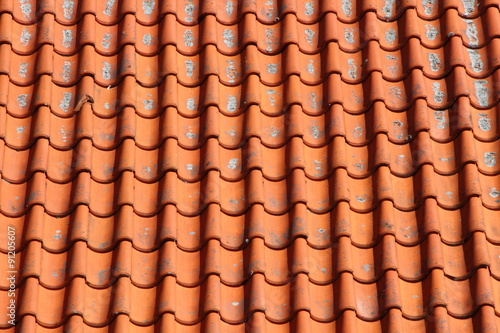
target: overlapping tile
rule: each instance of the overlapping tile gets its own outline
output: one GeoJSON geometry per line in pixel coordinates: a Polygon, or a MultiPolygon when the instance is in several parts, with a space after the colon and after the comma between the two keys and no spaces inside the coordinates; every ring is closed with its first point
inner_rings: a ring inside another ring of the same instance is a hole
{"type": "MultiPolygon", "coordinates": [[[[183,1],[53,1],[9,0],[0,5],[0,214],[17,232],[16,320],[19,330],[57,332],[65,330],[133,332],[174,331],[190,332],[437,331],[497,331],[500,271],[500,229],[496,228],[500,212],[498,100],[499,1],[301,1],[209,2],[183,1]]],[[[8,250],[4,234],[0,233],[0,266],[6,272],[8,250]]],[[[9,286],[4,272],[0,274],[0,301],[6,299],[9,286]]],[[[11,332],[2,305],[0,327],[11,332]]]]}

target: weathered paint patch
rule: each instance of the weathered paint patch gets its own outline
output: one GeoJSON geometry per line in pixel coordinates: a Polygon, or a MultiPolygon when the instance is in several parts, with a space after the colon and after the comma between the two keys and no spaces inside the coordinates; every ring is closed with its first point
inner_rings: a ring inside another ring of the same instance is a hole
{"type": "Polygon", "coordinates": [[[434,25],[428,24],[425,26],[426,30],[426,37],[430,40],[435,40],[437,37],[439,33],[438,29],[433,26],[434,25]]]}
{"type": "Polygon", "coordinates": [[[228,95],[228,99],[227,108],[229,112],[235,112],[237,109],[238,105],[237,100],[235,96],[228,95]]]}
{"type": "Polygon", "coordinates": [[[63,39],[62,43],[63,47],[67,48],[71,47],[73,41],[73,37],[72,30],[68,30],[62,30],[63,38],[63,39]]]}
{"type": "Polygon", "coordinates": [[[397,38],[397,33],[395,29],[387,29],[386,33],[385,34],[385,39],[387,43],[391,44],[395,43],[394,42],[397,38]]]}
{"type": "Polygon", "coordinates": [[[111,67],[110,63],[106,62],[103,62],[102,75],[105,80],[110,80],[111,78],[111,67]]]}
{"type": "Polygon", "coordinates": [[[28,69],[29,63],[21,63],[20,65],[19,74],[22,78],[26,78],[27,72],[28,74],[28,69]]]}
{"type": "Polygon", "coordinates": [[[185,63],[186,73],[187,77],[193,77],[194,71],[194,62],[191,60],[186,60],[185,63]]]}
{"type": "Polygon", "coordinates": [[[112,10],[114,5],[116,1],[117,0],[107,0],[106,3],[105,8],[103,12],[106,16],[111,17],[112,13],[112,10]]]}
{"type": "Polygon", "coordinates": [[[192,31],[188,29],[184,31],[184,36],[183,34],[184,42],[185,46],[189,47],[193,47],[194,45],[194,36],[192,31]]]}
{"type": "Polygon", "coordinates": [[[494,152],[485,152],[484,155],[484,163],[489,167],[494,167],[496,164],[496,153],[494,152]]]}
{"type": "Polygon", "coordinates": [[[489,84],[487,80],[477,80],[473,82],[476,90],[476,96],[480,105],[480,106],[484,107],[488,106],[489,94],[488,87],[485,85],[489,84]]]}
{"type": "Polygon", "coordinates": [[[480,117],[478,121],[478,127],[483,131],[487,131],[491,130],[491,120],[486,113],[479,113],[478,116],[480,117]]]}
{"type": "Polygon", "coordinates": [[[352,7],[351,0],[342,0],[342,7],[341,5],[342,10],[347,17],[348,15],[348,17],[352,15],[352,7]]]}
{"type": "Polygon", "coordinates": [[[111,43],[112,35],[109,33],[105,33],[103,37],[102,43],[101,44],[105,49],[109,49],[111,43]]]}
{"type": "Polygon", "coordinates": [[[71,92],[64,92],[62,93],[63,97],[62,100],[60,102],[59,106],[63,111],[64,112],[68,112],[69,107],[70,107],[73,95],[71,92]]]}
{"type": "Polygon", "coordinates": [[[354,44],[355,42],[354,34],[354,30],[351,28],[345,28],[344,31],[344,36],[346,40],[349,44],[354,44]]]}
{"type": "Polygon", "coordinates": [[[432,53],[428,53],[428,58],[430,65],[431,70],[435,72],[439,71],[440,68],[441,70],[441,61],[438,54],[432,53]]]}
{"type": "Polygon", "coordinates": [[[70,78],[71,70],[71,62],[66,60],[63,65],[63,75],[62,73],[63,80],[64,82],[68,82],[70,78]]]}
{"type": "Polygon", "coordinates": [[[471,62],[471,66],[474,71],[474,72],[478,73],[482,71],[484,67],[484,64],[482,60],[481,61],[481,56],[477,50],[469,49],[467,49],[471,62]]]}
{"type": "Polygon", "coordinates": [[[445,97],[445,93],[439,89],[441,89],[441,84],[438,82],[434,82],[432,88],[434,94],[433,98],[436,103],[442,103],[445,97]]]}
{"type": "Polygon", "coordinates": [[[65,19],[70,20],[73,18],[74,8],[74,1],[72,0],[64,0],[62,6],[63,11],[63,15],[65,19]]]}
{"type": "Polygon", "coordinates": [[[474,21],[468,19],[464,19],[464,21],[467,25],[466,32],[465,32],[469,40],[469,45],[473,47],[477,47],[479,43],[478,33],[476,25],[474,21]]]}

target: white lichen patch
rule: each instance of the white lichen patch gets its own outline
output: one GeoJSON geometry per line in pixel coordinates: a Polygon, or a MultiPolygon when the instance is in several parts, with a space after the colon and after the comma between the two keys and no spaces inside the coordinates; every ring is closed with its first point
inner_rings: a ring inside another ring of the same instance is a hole
{"type": "Polygon", "coordinates": [[[64,92],[62,93],[63,97],[62,100],[60,102],[59,106],[63,111],[64,112],[68,112],[69,107],[70,107],[73,95],[71,92],[64,92]]]}
{"type": "Polygon", "coordinates": [[[185,30],[183,35],[184,41],[185,46],[189,47],[193,47],[194,45],[194,36],[192,31],[188,29],[186,30],[185,30]]]}
{"type": "Polygon", "coordinates": [[[235,64],[236,63],[232,60],[226,60],[227,65],[226,70],[226,76],[229,80],[227,81],[230,83],[234,83],[237,76],[237,72],[235,64]]]}
{"type": "Polygon", "coordinates": [[[309,60],[307,66],[307,72],[310,74],[315,74],[314,60],[313,62],[313,60],[309,60]]]}
{"type": "Polygon", "coordinates": [[[21,45],[26,46],[28,45],[32,37],[32,35],[29,30],[28,28],[24,28],[21,33],[20,37],[20,41],[21,45]]]}
{"type": "Polygon", "coordinates": [[[71,72],[71,67],[72,63],[71,62],[66,60],[67,61],[64,61],[62,69],[63,71],[62,75],[63,79],[64,82],[68,82],[70,78],[71,72]]]}
{"type": "Polygon", "coordinates": [[[312,92],[310,94],[310,98],[312,106],[312,108],[317,109],[318,107],[317,98],[316,93],[312,92]]]}
{"type": "Polygon", "coordinates": [[[310,1],[305,3],[305,8],[304,13],[306,16],[310,16],[314,14],[314,1],[310,1]]]}
{"type": "Polygon", "coordinates": [[[351,28],[345,28],[344,31],[344,36],[346,40],[349,44],[353,44],[355,43],[354,30],[351,28]]]}
{"type": "Polygon", "coordinates": [[[266,89],[266,92],[269,97],[268,96],[271,105],[274,106],[276,104],[276,100],[274,96],[272,96],[276,94],[276,91],[272,89],[268,89],[267,91],[266,89]]]}
{"type": "Polygon", "coordinates": [[[471,66],[474,72],[478,73],[482,71],[484,67],[484,64],[482,60],[481,61],[481,56],[477,50],[471,49],[467,49],[471,62],[471,66]]]}
{"type": "Polygon", "coordinates": [[[32,11],[32,5],[30,0],[19,0],[20,4],[20,8],[22,13],[23,13],[26,18],[30,18],[30,15],[32,11]]]}
{"type": "Polygon", "coordinates": [[[22,78],[26,78],[27,72],[28,74],[28,69],[29,63],[21,63],[20,65],[19,74],[22,78]]]}
{"type": "Polygon", "coordinates": [[[272,64],[267,64],[267,69],[268,73],[272,74],[276,74],[278,72],[278,68],[279,64],[274,64],[270,63],[272,64]]]}
{"type": "Polygon", "coordinates": [[[231,16],[234,10],[234,5],[232,1],[227,1],[226,3],[226,7],[225,9],[228,16],[231,16]]]}
{"type": "Polygon", "coordinates": [[[402,92],[402,91],[399,87],[395,86],[393,86],[389,88],[389,95],[390,95],[401,100],[403,99],[402,92]]]}
{"type": "Polygon", "coordinates": [[[72,30],[68,30],[62,30],[63,38],[62,43],[63,47],[68,48],[70,48],[72,44],[73,40],[73,35],[72,30]]]}
{"type": "Polygon", "coordinates": [[[500,191],[499,191],[495,188],[490,188],[490,192],[489,195],[494,198],[496,198],[500,196],[500,191]]]}
{"type": "Polygon", "coordinates": [[[188,22],[192,22],[193,20],[193,16],[195,9],[195,5],[191,3],[186,3],[184,9],[185,12],[187,16],[185,19],[188,22]]]}
{"type": "Polygon", "coordinates": [[[465,24],[466,22],[467,27],[465,32],[469,40],[469,45],[472,47],[476,47],[479,45],[479,41],[477,28],[475,23],[473,20],[465,19],[464,20],[465,24]]]}
{"type": "Polygon", "coordinates": [[[342,7],[341,5],[342,10],[347,17],[348,15],[348,17],[352,15],[352,7],[351,0],[342,0],[342,7]]]}
{"type": "Polygon", "coordinates": [[[390,18],[392,16],[393,12],[393,8],[395,1],[396,0],[385,0],[385,3],[383,7],[382,6],[382,11],[384,14],[386,18],[390,18]]]}
{"type": "Polygon", "coordinates": [[[194,71],[194,62],[191,60],[187,60],[185,61],[186,75],[188,77],[193,77],[194,71]]]}
{"type": "Polygon", "coordinates": [[[193,111],[196,109],[196,105],[195,100],[194,98],[191,98],[187,99],[187,101],[186,106],[188,110],[193,111]]]}
{"type": "Polygon", "coordinates": [[[425,14],[427,15],[431,15],[433,11],[433,10],[436,0],[422,0],[422,4],[424,11],[425,14]]]}
{"type": "Polygon", "coordinates": [[[225,45],[229,48],[231,48],[235,46],[235,37],[233,34],[232,30],[228,29],[225,29],[223,33],[223,38],[225,45]]]}
{"type": "Polygon", "coordinates": [[[491,130],[491,120],[486,113],[479,113],[478,116],[480,117],[478,121],[478,127],[483,131],[487,131],[491,130]]]}
{"type": "Polygon", "coordinates": [[[227,108],[229,112],[235,112],[237,110],[238,104],[237,100],[235,96],[228,95],[228,97],[227,108]]]}
{"type": "Polygon", "coordinates": [[[437,122],[437,128],[442,130],[445,129],[447,121],[445,111],[439,110],[441,111],[435,111],[434,113],[434,117],[437,122]]]}
{"type": "Polygon", "coordinates": [[[19,94],[17,98],[18,106],[21,108],[23,108],[27,106],[27,100],[30,95],[28,94],[19,94]]]}
{"type": "Polygon", "coordinates": [[[268,6],[267,10],[265,12],[266,18],[268,21],[272,19],[274,8],[274,0],[269,0],[263,5],[268,6]]]}
{"type": "Polygon", "coordinates": [[[305,29],[304,31],[306,40],[309,44],[309,45],[313,46],[313,41],[315,37],[315,31],[311,29],[305,29]]]}
{"type": "Polygon", "coordinates": [[[154,107],[154,100],[152,99],[145,99],[147,100],[143,100],[144,108],[147,110],[152,110],[154,107]]]}
{"type": "Polygon", "coordinates": [[[111,78],[111,66],[109,62],[103,62],[102,75],[105,80],[110,80],[111,78]]]}
{"type": "Polygon", "coordinates": [[[475,10],[475,0],[462,0],[462,1],[464,8],[464,15],[467,16],[473,14],[473,13],[475,10]]]}
{"type": "Polygon", "coordinates": [[[354,63],[354,59],[348,59],[348,74],[350,78],[355,79],[357,78],[357,67],[354,63]]]}
{"type": "Polygon", "coordinates": [[[439,33],[438,29],[432,25],[430,24],[428,24],[425,26],[426,30],[426,37],[430,40],[435,40],[437,37],[439,33]]]}
{"type": "Polygon", "coordinates": [[[155,1],[153,0],[144,0],[142,3],[142,8],[145,15],[150,15],[153,13],[155,5],[155,1]]]}
{"type": "Polygon", "coordinates": [[[386,33],[385,34],[385,39],[387,43],[391,44],[395,43],[394,42],[397,38],[397,33],[395,29],[387,29],[386,33]]]}
{"type": "Polygon", "coordinates": [[[321,135],[321,131],[319,126],[315,125],[314,124],[311,128],[311,134],[315,139],[319,139],[321,135]]]}
{"type": "Polygon", "coordinates": [[[488,81],[484,80],[478,80],[473,82],[476,90],[476,96],[480,105],[480,106],[484,107],[488,106],[489,99],[489,95],[488,86],[487,88],[488,81]]]}
{"type": "Polygon", "coordinates": [[[484,162],[486,166],[490,167],[494,167],[496,164],[496,153],[494,152],[485,152],[484,155],[484,162]]]}
{"type": "Polygon", "coordinates": [[[234,159],[230,159],[228,164],[227,167],[228,168],[233,170],[237,168],[238,166],[238,162],[240,161],[236,158],[232,158],[234,159]]]}
{"type": "Polygon", "coordinates": [[[62,6],[63,11],[63,15],[65,19],[70,20],[73,18],[74,8],[74,1],[72,0],[64,0],[62,6]]]}
{"type": "Polygon", "coordinates": [[[106,3],[105,8],[103,12],[106,16],[111,17],[114,4],[115,4],[116,0],[107,0],[106,3]]]}
{"type": "Polygon", "coordinates": [[[445,97],[445,93],[442,91],[441,90],[441,84],[438,82],[434,82],[432,86],[432,89],[434,93],[433,100],[437,103],[441,103],[443,102],[445,97]]]}
{"type": "Polygon", "coordinates": [[[152,44],[153,39],[151,35],[151,34],[148,33],[143,35],[142,41],[144,45],[149,46],[152,44]]]}
{"type": "Polygon", "coordinates": [[[387,60],[392,62],[390,66],[388,66],[388,70],[393,74],[397,72],[398,70],[398,57],[391,55],[387,54],[386,57],[387,60]]]}
{"type": "Polygon", "coordinates": [[[104,49],[109,49],[111,43],[112,35],[109,33],[105,33],[102,40],[101,45],[102,45],[104,49]]]}
{"type": "Polygon", "coordinates": [[[431,70],[435,72],[439,71],[441,68],[441,61],[438,54],[434,53],[428,53],[428,58],[430,65],[431,70]]]}

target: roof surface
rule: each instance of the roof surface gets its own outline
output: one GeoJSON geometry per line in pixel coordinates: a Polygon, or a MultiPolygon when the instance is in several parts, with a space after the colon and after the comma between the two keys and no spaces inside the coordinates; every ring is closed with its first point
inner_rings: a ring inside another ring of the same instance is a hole
{"type": "Polygon", "coordinates": [[[371,332],[497,332],[500,327],[500,87],[500,0],[448,0],[331,0],[176,1],[140,0],[4,0],[0,2],[0,207],[3,228],[0,232],[0,328],[11,333],[7,305],[15,300],[17,332],[371,332]],[[15,229],[15,268],[9,267],[8,226],[15,229]],[[10,270],[16,271],[14,296],[9,296],[10,270]]]}

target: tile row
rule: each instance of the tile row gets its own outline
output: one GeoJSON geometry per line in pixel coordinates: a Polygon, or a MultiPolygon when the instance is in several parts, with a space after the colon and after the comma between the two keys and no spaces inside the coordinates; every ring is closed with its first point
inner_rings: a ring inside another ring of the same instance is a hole
{"type": "Polygon", "coordinates": [[[152,0],[129,0],[116,2],[112,0],[98,1],[68,0],[63,2],[54,0],[39,3],[35,0],[5,0],[0,7],[0,12],[8,12],[18,22],[25,25],[32,24],[39,20],[46,14],[52,14],[59,23],[67,25],[74,24],[86,14],[91,14],[95,16],[97,21],[104,25],[110,25],[117,24],[127,14],[133,14],[141,24],[148,25],[155,24],[167,14],[174,14],[179,22],[186,25],[197,24],[207,16],[214,15],[219,23],[228,25],[238,23],[244,15],[250,13],[256,15],[258,20],[264,24],[272,24],[282,19],[287,14],[294,14],[300,22],[309,24],[317,22],[326,13],[336,13],[343,22],[354,22],[368,12],[374,12],[381,20],[394,21],[405,11],[409,9],[416,10],[423,20],[435,19],[442,15],[448,9],[453,8],[457,10],[460,17],[473,18],[482,14],[486,8],[499,5],[497,0],[476,1],[452,0],[438,1],[434,0],[424,1],[408,0],[396,2],[389,0],[373,0],[358,2],[350,0],[339,0],[324,2],[317,0],[308,1],[304,0],[283,0],[272,2],[261,0],[249,2],[242,2],[231,0],[223,2],[203,2],[199,3],[186,0],[163,1],[158,4],[152,0]]]}
{"type": "MultiPolygon", "coordinates": [[[[197,287],[213,275],[220,277],[221,283],[227,286],[239,286],[245,284],[256,273],[262,274],[266,282],[273,285],[284,285],[290,283],[298,274],[305,273],[311,283],[322,285],[335,283],[343,273],[349,272],[357,282],[368,284],[375,283],[390,270],[396,271],[399,279],[409,282],[422,282],[435,269],[441,269],[445,276],[456,281],[468,280],[478,269],[487,267],[492,277],[500,280],[500,246],[489,243],[484,232],[476,232],[462,245],[446,245],[436,233],[429,234],[422,243],[411,247],[399,244],[393,235],[384,235],[376,246],[369,248],[357,248],[348,237],[339,237],[333,246],[322,249],[308,247],[306,239],[300,237],[295,239],[284,249],[272,249],[265,246],[263,238],[252,238],[244,249],[238,251],[225,249],[218,240],[210,239],[200,251],[190,252],[179,249],[174,241],[166,241],[155,252],[142,252],[133,248],[130,242],[122,241],[111,251],[102,253],[93,251],[82,241],[75,242],[66,252],[52,253],[44,250],[40,242],[32,241],[20,252],[16,252],[14,268],[8,264],[8,253],[1,253],[0,290],[7,291],[13,288],[8,278],[14,276],[16,289],[22,286],[28,278],[35,277],[44,288],[59,290],[81,276],[91,288],[106,288],[112,286],[121,277],[128,277],[133,285],[142,288],[152,288],[168,276],[173,276],[178,284],[187,287],[197,287]],[[474,253],[474,257],[467,254],[474,253]]],[[[149,237],[149,231],[144,230],[142,237],[149,237]]],[[[54,232],[54,236],[62,234],[54,232]]]]}
{"type": "Polygon", "coordinates": [[[408,211],[417,209],[426,198],[436,198],[440,206],[446,209],[458,209],[472,196],[481,196],[485,207],[492,209],[500,209],[500,175],[489,176],[479,173],[475,165],[466,164],[460,173],[445,176],[436,173],[431,165],[423,165],[413,177],[403,178],[392,175],[388,166],[381,166],[374,174],[362,179],[351,178],[345,169],[336,169],[331,176],[323,180],[310,181],[302,169],[294,169],[287,178],[281,181],[270,181],[264,178],[261,170],[251,170],[244,180],[232,182],[222,180],[218,171],[209,171],[199,182],[189,183],[179,179],[176,172],[166,172],[160,181],[152,183],[145,183],[137,180],[132,172],[125,171],[112,183],[102,183],[92,180],[90,173],[86,172],[79,173],[71,183],[61,184],[50,181],[44,173],[37,172],[26,183],[12,184],[2,178],[0,185],[0,211],[5,215],[13,217],[22,216],[35,205],[42,205],[49,214],[57,216],[67,216],[79,205],[88,205],[91,212],[95,215],[108,217],[116,213],[121,206],[132,205],[136,214],[150,216],[157,214],[165,205],[173,204],[181,214],[191,216],[201,214],[212,202],[220,205],[222,211],[231,215],[245,214],[252,205],[263,205],[266,211],[272,214],[282,214],[288,211],[297,203],[305,203],[310,211],[317,213],[326,213],[341,201],[349,202],[351,209],[360,212],[371,212],[383,201],[388,200],[393,202],[398,209],[408,211]]]}
{"type": "Polygon", "coordinates": [[[45,15],[35,24],[25,25],[15,22],[9,13],[0,14],[0,26],[2,30],[0,42],[10,44],[15,51],[21,54],[32,54],[43,45],[52,45],[57,52],[63,55],[73,55],[79,52],[84,45],[93,45],[98,53],[105,55],[115,55],[126,45],[135,46],[136,51],[144,56],[158,55],[167,44],[173,46],[179,53],[192,56],[200,53],[209,45],[214,46],[218,52],[230,56],[236,56],[248,46],[253,44],[261,53],[277,55],[288,45],[295,44],[303,53],[312,54],[320,53],[329,42],[335,42],[343,52],[353,53],[364,49],[370,41],[377,41],[381,48],[388,51],[398,51],[412,38],[418,39],[425,48],[433,49],[442,48],[454,35],[467,47],[475,49],[484,47],[494,38],[500,36],[500,28],[495,24],[500,18],[499,7],[487,7],[482,15],[471,19],[460,17],[456,9],[448,9],[437,19],[428,21],[420,18],[415,9],[407,9],[398,20],[391,22],[380,18],[373,12],[368,12],[357,21],[350,23],[343,23],[335,13],[326,13],[319,22],[312,24],[301,23],[295,15],[285,15],[282,20],[271,24],[262,24],[254,14],[244,15],[238,24],[226,25],[219,23],[214,15],[208,15],[197,25],[189,26],[181,24],[173,14],[166,15],[157,24],[146,26],[137,23],[135,15],[126,15],[121,22],[110,26],[101,25],[93,15],[86,15],[76,24],[68,26],[57,23],[53,15],[45,15]]]}
{"type": "MultiPolygon", "coordinates": [[[[84,278],[75,278],[63,289],[52,290],[42,287],[36,278],[30,278],[17,290],[15,298],[18,302],[17,321],[27,315],[35,315],[38,323],[44,326],[59,326],[66,322],[69,316],[80,315],[87,324],[94,326],[108,325],[120,314],[127,314],[133,323],[145,326],[157,321],[162,314],[173,313],[177,322],[184,324],[198,324],[211,312],[219,314],[222,320],[230,324],[241,324],[255,312],[263,312],[268,319],[276,323],[287,323],[300,311],[308,311],[313,319],[322,322],[330,322],[339,318],[344,311],[354,310],[358,318],[367,321],[380,320],[390,308],[400,309],[405,317],[412,320],[422,320],[442,306],[448,314],[456,318],[471,318],[481,307],[490,306],[497,310],[500,299],[499,281],[491,277],[487,268],[479,268],[468,280],[457,281],[445,276],[442,270],[435,269],[421,282],[408,282],[399,278],[397,272],[389,269],[377,283],[364,284],[355,281],[351,273],[343,272],[334,283],[319,285],[310,282],[305,274],[298,274],[289,284],[276,286],[265,282],[263,274],[255,273],[244,285],[232,287],[222,284],[218,276],[211,275],[198,287],[184,287],[177,283],[175,277],[167,276],[156,286],[151,288],[141,288],[134,286],[128,277],[119,278],[110,288],[96,289],[86,285],[84,278]]],[[[0,307],[0,326],[7,326],[7,307],[0,307]]],[[[0,291],[3,296],[8,291],[0,291]]]]}
{"type": "Polygon", "coordinates": [[[500,97],[495,84],[500,81],[500,70],[495,71],[485,79],[478,80],[468,76],[464,68],[456,66],[449,75],[439,80],[433,80],[425,77],[420,69],[412,70],[407,78],[401,81],[391,82],[384,80],[380,72],[372,72],[364,82],[359,84],[349,84],[343,81],[340,74],[332,74],[327,77],[324,83],[312,86],[302,83],[298,75],[291,75],[284,83],[277,86],[267,86],[261,83],[257,75],[250,75],[240,86],[222,86],[217,76],[211,74],[200,86],[188,87],[180,85],[175,75],[166,76],[157,86],[145,87],[139,84],[134,76],[124,75],[117,86],[101,86],[90,76],[85,76],[75,85],[68,87],[62,87],[53,83],[50,75],[42,75],[34,84],[27,86],[18,86],[11,83],[7,75],[0,75],[0,106],[5,106],[9,114],[19,118],[29,117],[39,106],[51,106],[52,112],[61,117],[70,117],[82,106],[81,101],[89,96],[88,100],[97,116],[106,118],[113,117],[125,107],[133,107],[139,116],[147,118],[157,117],[168,107],[175,107],[181,116],[189,118],[198,117],[211,106],[217,106],[223,115],[233,117],[241,115],[252,105],[258,105],[262,113],[274,117],[282,115],[293,105],[300,105],[304,113],[314,116],[322,115],[333,105],[341,105],[345,112],[355,114],[365,113],[378,101],[383,102],[386,109],[397,112],[409,110],[418,100],[425,100],[427,107],[436,110],[452,109],[457,99],[461,97],[468,97],[473,108],[483,110],[491,109],[498,104],[500,97]]]}
{"type": "Polygon", "coordinates": [[[132,171],[136,180],[147,183],[157,182],[168,172],[176,172],[179,179],[188,182],[196,182],[202,180],[210,170],[219,172],[221,180],[233,182],[241,181],[253,170],[260,170],[265,180],[280,181],[285,179],[296,169],[302,169],[309,180],[326,180],[339,168],[346,169],[349,178],[366,178],[372,175],[382,166],[387,166],[391,174],[397,177],[410,177],[425,165],[431,165],[436,173],[444,175],[452,175],[458,173],[467,164],[477,164],[478,172],[488,175],[500,175],[500,164],[496,161],[500,153],[500,141],[484,142],[475,140],[471,131],[463,131],[454,141],[447,143],[439,143],[432,140],[428,132],[421,132],[408,144],[395,144],[390,142],[386,134],[378,134],[372,142],[365,146],[349,146],[344,137],[336,136],[327,145],[318,148],[307,146],[302,138],[294,137],[285,145],[279,148],[267,148],[258,138],[252,137],[241,147],[234,149],[228,149],[221,146],[216,138],[209,138],[201,148],[193,150],[188,150],[180,146],[175,138],[168,138],[158,149],[146,150],[139,148],[131,138],[125,138],[115,150],[102,150],[93,146],[91,139],[83,138],[72,150],[60,150],[51,146],[47,138],[39,138],[29,149],[21,150],[7,146],[4,141],[0,139],[0,172],[4,181],[17,184],[26,182],[37,172],[43,172],[49,181],[56,183],[69,183],[83,172],[88,172],[94,181],[108,183],[115,181],[124,171],[132,171]]]}
{"type": "Polygon", "coordinates": [[[82,47],[77,54],[70,56],[58,55],[52,45],[43,45],[31,55],[16,55],[8,44],[0,44],[0,74],[7,75],[11,83],[20,86],[32,85],[43,75],[52,75],[52,82],[60,86],[74,86],[85,76],[92,76],[99,86],[116,86],[124,76],[134,76],[141,86],[149,87],[156,86],[168,76],[175,76],[179,85],[187,87],[196,87],[202,85],[213,76],[217,77],[219,86],[241,86],[252,75],[257,75],[260,83],[268,87],[282,85],[293,76],[298,76],[302,84],[311,85],[318,85],[328,80],[330,75],[335,74],[345,83],[356,85],[362,84],[374,72],[380,72],[383,80],[388,82],[401,81],[410,76],[414,70],[421,69],[424,77],[434,80],[444,80],[457,66],[465,68],[466,76],[476,79],[487,79],[500,66],[500,61],[490,55],[500,52],[500,38],[492,39],[488,45],[479,49],[470,49],[464,48],[459,37],[452,37],[444,47],[437,49],[428,49],[421,47],[419,39],[411,38],[403,48],[394,52],[383,51],[376,41],[369,42],[366,48],[356,53],[346,53],[340,50],[337,43],[328,43],[320,54],[302,54],[296,44],[290,44],[279,55],[268,55],[260,52],[255,45],[249,45],[236,56],[228,56],[218,53],[214,45],[207,45],[200,54],[193,56],[185,56],[177,52],[174,46],[166,45],[157,56],[141,56],[133,46],[126,44],[119,54],[112,56],[104,56],[96,53],[96,49],[89,45],[82,47]],[[448,59],[451,53],[454,58],[448,59]]]}
{"type": "MultiPolygon", "coordinates": [[[[129,204],[119,208],[115,214],[108,217],[101,217],[91,214],[88,206],[79,205],[69,215],[62,217],[49,215],[41,205],[35,205],[23,215],[17,218],[2,216],[7,225],[15,229],[17,234],[16,251],[21,252],[32,242],[39,242],[44,250],[53,253],[67,252],[77,241],[83,241],[90,250],[99,253],[112,251],[123,241],[128,241],[135,250],[145,252],[157,251],[165,242],[174,241],[180,250],[190,252],[200,251],[210,240],[217,240],[222,248],[232,251],[245,249],[253,238],[260,238],[268,249],[285,250],[296,238],[303,237],[311,249],[324,249],[337,246],[340,237],[348,237],[354,246],[360,248],[375,248],[385,236],[392,235],[400,246],[413,247],[423,243],[432,233],[439,234],[442,242],[450,246],[462,246],[475,233],[485,234],[487,241],[495,246],[500,245],[500,230],[497,226],[500,210],[487,209],[478,197],[470,197],[460,209],[450,210],[442,208],[434,198],[425,199],[419,207],[412,211],[398,210],[391,201],[383,201],[370,213],[359,213],[351,209],[348,202],[341,201],[328,213],[316,214],[307,209],[306,204],[298,203],[281,216],[267,213],[262,205],[251,206],[245,215],[233,216],[224,213],[218,204],[211,204],[199,215],[190,217],[180,214],[174,205],[167,205],[155,215],[148,217],[135,214],[133,208],[129,204]]],[[[7,254],[7,233],[0,233],[1,245],[0,252],[7,254]]]]}
{"type": "MultiPolygon", "coordinates": [[[[479,331],[487,333],[496,333],[500,326],[500,318],[491,306],[486,305],[478,308],[477,313],[469,318],[456,318],[448,314],[444,307],[438,306],[424,319],[415,320],[406,318],[400,309],[392,308],[379,320],[373,321],[365,321],[357,317],[355,311],[349,309],[344,311],[334,322],[323,322],[314,320],[308,311],[298,311],[290,321],[285,323],[276,323],[272,321],[262,312],[254,312],[244,324],[230,324],[223,321],[218,313],[208,313],[199,324],[185,325],[176,321],[175,314],[167,313],[161,315],[155,323],[148,326],[141,326],[131,321],[127,315],[118,314],[108,327],[96,327],[88,325],[82,317],[78,315],[69,316],[64,326],[52,327],[44,327],[31,315],[23,316],[16,326],[20,331],[46,333],[60,333],[76,330],[88,333],[121,332],[128,332],[149,333],[160,332],[197,333],[201,332],[244,333],[252,332],[269,333],[277,333],[300,332],[306,333],[321,332],[349,332],[356,333],[371,332],[375,333],[390,332],[396,332],[409,333],[422,331],[435,332],[459,332],[470,333],[479,331]]],[[[16,328],[3,329],[9,333],[16,332],[16,328]]]]}
{"type": "MultiPolygon", "coordinates": [[[[425,100],[419,99],[405,112],[394,112],[387,110],[383,102],[375,102],[367,113],[356,115],[346,113],[340,104],[334,104],[322,115],[314,116],[306,115],[300,105],[292,105],[284,114],[274,117],[264,115],[258,105],[250,105],[243,114],[236,116],[226,116],[215,106],[208,107],[205,112],[195,118],[184,118],[175,107],[168,107],[159,115],[154,118],[142,118],[132,107],[124,107],[120,113],[109,118],[102,118],[87,102],[80,110],[66,118],[58,117],[48,106],[41,106],[25,118],[18,118],[8,113],[6,108],[0,106],[0,145],[24,155],[24,150],[38,144],[37,140],[48,139],[52,149],[67,151],[75,150],[82,140],[91,140],[93,148],[100,150],[118,150],[125,140],[132,139],[137,148],[143,150],[165,149],[172,140],[176,140],[179,149],[190,150],[203,149],[211,138],[215,138],[222,149],[244,149],[257,139],[266,149],[284,149],[292,141],[300,138],[305,145],[302,149],[323,148],[345,141],[353,150],[370,149],[381,141],[390,146],[400,145],[403,151],[421,146],[421,142],[429,143],[433,147],[441,147],[452,157],[452,141],[460,137],[476,146],[475,158],[463,157],[446,161],[433,159],[438,172],[449,173],[454,171],[466,161],[477,160],[482,173],[496,172],[496,154],[484,154],[497,152],[496,143],[500,136],[500,105],[484,110],[478,110],[471,106],[469,98],[461,97],[448,110],[434,110],[429,108],[425,100]],[[469,135],[468,131],[472,131],[473,139],[469,135]]],[[[403,173],[414,167],[414,163],[391,166],[397,173],[403,173]]],[[[420,152],[406,152],[403,161],[424,159],[420,152]]],[[[19,175],[7,177],[12,180],[19,179],[19,175]]]]}

